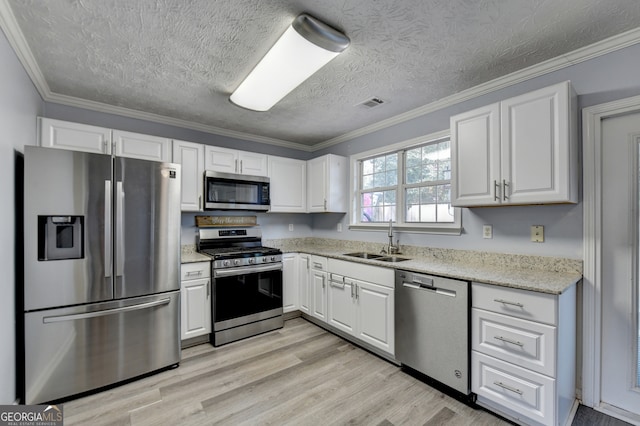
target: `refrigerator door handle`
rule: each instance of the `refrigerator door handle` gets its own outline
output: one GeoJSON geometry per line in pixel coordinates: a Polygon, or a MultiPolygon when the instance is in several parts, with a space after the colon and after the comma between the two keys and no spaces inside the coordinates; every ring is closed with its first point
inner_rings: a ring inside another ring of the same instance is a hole
{"type": "Polygon", "coordinates": [[[112,184],[110,180],[105,180],[105,186],[104,223],[104,274],[106,278],[111,277],[112,269],[112,184]]]}
{"type": "Polygon", "coordinates": [[[170,304],[170,298],[166,298],[160,300],[129,306],[105,310],[100,311],[76,314],[57,316],[43,317],[43,323],[52,323],[78,320],[99,317],[131,311],[146,309],[158,306],[170,304]]]}
{"type": "Polygon", "coordinates": [[[117,182],[116,187],[117,192],[116,209],[116,276],[122,276],[124,272],[124,205],[125,195],[123,191],[123,182],[117,182]]]}

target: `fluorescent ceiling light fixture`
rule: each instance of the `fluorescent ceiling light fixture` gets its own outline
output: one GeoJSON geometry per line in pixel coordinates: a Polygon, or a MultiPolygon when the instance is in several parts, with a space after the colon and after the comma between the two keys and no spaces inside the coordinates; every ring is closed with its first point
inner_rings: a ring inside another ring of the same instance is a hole
{"type": "Polygon", "coordinates": [[[300,14],[229,98],[233,103],[244,108],[257,111],[267,111],[285,96],[346,48],[351,41],[345,35],[312,17],[306,14],[300,14]]]}

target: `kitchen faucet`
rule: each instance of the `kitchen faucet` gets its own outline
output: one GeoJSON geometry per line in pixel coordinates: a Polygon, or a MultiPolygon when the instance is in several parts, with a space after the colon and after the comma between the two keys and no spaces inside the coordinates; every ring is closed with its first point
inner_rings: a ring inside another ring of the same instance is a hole
{"type": "Polygon", "coordinates": [[[392,225],[392,221],[390,218],[389,223],[389,227],[388,234],[389,240],[387,248],[383,247],[381,251],[382,254],[398,254],[399,252],[399,238],[396,242],[396,245],[393,245],[393,236],[392,225]]]}

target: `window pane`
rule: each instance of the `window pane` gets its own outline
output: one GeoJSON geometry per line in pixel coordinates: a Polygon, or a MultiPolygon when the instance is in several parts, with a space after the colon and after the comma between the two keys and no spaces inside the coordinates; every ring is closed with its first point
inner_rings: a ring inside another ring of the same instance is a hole
{"type": "Polygon", "coordinates": [[[421,182],[421,166],[417,166],[419,167],[413,167],[407,168],[406,173],[406,177],[405,179],[407,184],[412,184],[421,182]]]}
{"type": "Polygon", "coordinates": [[[373,175],[364,175],[362,179],[362,189],[369,189],[373,187],[373,175]]]}
{"type": "Polygon", "coordinates": [[[369,175],[373,173],[373,160],[369,159],[371,160],[367,160],[363,161],[363,174],[365,174],[369,175]]]}
{"type": "Polygon", "coordinates": [[[386,176],[386,186],[393,186],[397,185],[397,170],[393,170],[391,171],[387,171],[386,176]]]}
{"type": "Polygon", "coordinates": [[[363,193],[361,200],[361,216],[360,220],[363,222],[384,222],[390,219],[396,220],[395,217],[396,191],[394,189],[389,191],[379,191],[363,193]]]}
{"type": "Polygon", "coordinates": [[[396,171],[398,166],[397,163],[397,157],[398,157],[397,153],[393,153],[386,156],[386,169],[387,171],[392,170],[396,171]]]}

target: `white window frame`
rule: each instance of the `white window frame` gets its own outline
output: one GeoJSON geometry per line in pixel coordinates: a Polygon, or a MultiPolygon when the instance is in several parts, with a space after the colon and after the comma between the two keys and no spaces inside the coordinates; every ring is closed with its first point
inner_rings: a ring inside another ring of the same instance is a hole
{"type": "MultiPolygon", "coordinates": [[[[388,223],[377,222],[373,223],[362,222],[359,216],[360,209],[359,202],[361,172],[360,171],[360,162],[369,158],[383,155],[423,145],[450,137],[450,130],[438,132],[379,148],[351,155],[350,160],[350,222],[349,229],[353,230],[374,231],[388,231],[388,223]]],[[[403,155],[398,160],[399,177],[396,187],[396,220],[393,224],[394,229],[400,231],[436,234],[458,235],[462,234],[462,213],[460,208],[454,207],[454,222],[428,223],[404,222],[404,188],[405,160],[403,155]]]]}

